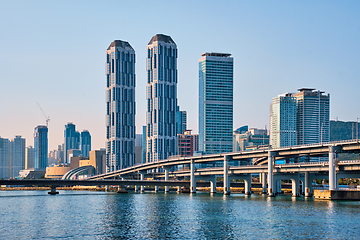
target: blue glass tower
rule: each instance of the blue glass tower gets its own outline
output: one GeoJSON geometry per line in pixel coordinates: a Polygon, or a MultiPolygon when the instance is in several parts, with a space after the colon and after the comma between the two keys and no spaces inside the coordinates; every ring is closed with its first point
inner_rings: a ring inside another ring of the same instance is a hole
{"type": "Polygon", "coordinates": [[[75,126],[73,123],[67,123],[69,124],[65,125],[64,136],[64,153],[65,163],[70,163],[70,159],[68,157],[68,151],[72,149],[76,149],[79,150],[80,137],[80,133],[76,131],[75,126]]]}
{"type": "Polygon", "coordinates": [[[177,154],[177,133],[176,129],[177,85],[177,46],[171,37],[161,34],[154,35],[147,46],[147,121],[147,150],[146,162],[151,162],[166,159],[170,156],[177,154]]]}
{"type": "Polygon", "coordinates": [[[81,156],[87,158],[89,157],[89,153],[91,150],[91,136],[89,132],[90,131],[84,130],[80,135],[80,142],[81,156]]]}
{"type": "Polygon", "coordinates": [[[121,40],[116,40],[111,43],[106,52],[106,139],[106,156],[107,172],[109,172],[132,166],[135,164],[135,82],[135,51],[129,43],[121,40]]]}
{"type": "Polygon", "coordinates": [[[228,152],[232,152],[232,142],[233,138],[232,134],[233,128],[233,59],[230,54],[222,53],[215,53],[211,52],[202,54],[199,60],[199,150],[204,153],[209,154],[213,153],[228,152]]]}
{"type": "Polygon", "coordinates": [[[35,128],[34,139],[34,168],[37,169],[46,169],[46,168],[48,164],[48,130],[47,126],[40,126],[40,125],[35,128]]]}

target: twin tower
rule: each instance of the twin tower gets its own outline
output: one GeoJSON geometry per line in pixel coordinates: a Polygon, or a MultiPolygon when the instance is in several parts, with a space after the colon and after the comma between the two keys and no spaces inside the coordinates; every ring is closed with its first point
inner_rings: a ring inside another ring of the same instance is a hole
{"type": "MultiPolygon", "coordinates": [[[[129,167],[135,164],[134,146],[135,140],[135,115],[136,111],[135,96],[135,86],[136,82],[135,67],[135,51],[129,43],[121,40],[115,40],[109,46],[106,53],[106,79],[107,83],[106,94],[106,154],[107,172],[113,171],[129,167]]],[[[147,162],[152,162],[167,158],[172,155],[176,155],[176,136],[177,86],[177,48],[176,44],[171,37],[161,34],[156,34],[150,41],[147,46],[147,108],[146,121],[147,133],[146,156],[147,162]]]]}

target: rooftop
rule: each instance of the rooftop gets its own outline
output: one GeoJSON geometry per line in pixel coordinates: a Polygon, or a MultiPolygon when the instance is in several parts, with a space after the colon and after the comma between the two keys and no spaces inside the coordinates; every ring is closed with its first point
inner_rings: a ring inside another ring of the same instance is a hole
{"type": "Polygon", "coordinates": [[[169,43],[176,44],[171,37],[163,34],[155,34],[157,35],[153,36],[148,44],[149,45],[156,41],[158,42],[161,41],[167,43],[169,43]]]}
{"type": "Polygon", "coordinates": [[[131,48],[129,49],[134,50],[130,44],[128,42],[120,40],[114,40],[109,46],[107,50],[110,50],[111,47],[121,47],[125,49],[126,48],[131,48]]]}
{"type": "Polygon", "coordinates": [[[223,57],[229,57],[232,55],[228,53],[221,53],[209,52],[211,53],[206,52],[206,53],[201,54],[201,56],[208,56],[223,57]]]}

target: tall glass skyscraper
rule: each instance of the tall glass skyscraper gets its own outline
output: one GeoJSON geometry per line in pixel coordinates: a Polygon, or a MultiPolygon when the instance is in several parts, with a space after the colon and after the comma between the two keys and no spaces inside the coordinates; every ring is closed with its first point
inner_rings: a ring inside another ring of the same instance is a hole
{"type": "Polygon", "coordinates": [[[106,137],[107,141],[106,146],[106,154],[107,172],[109,172],[132,166],[135,164],[135,155],[134,151],[135,137],[135,55],[135,51],[129,43],[121,40],[116,40],[111,43],[106,52],[106,137]]]}
{"type": "Polygon", "coordinates": [[[80,142],[81,156],[87,158],[89,157],[89,153],[91,150],[91,136],[89,132],[90,131],[85,130],[81,132],[80,137],[80,142]]]}
{"type": "Polygon", "coordinates": [[[233,144],[232,142],[233,138],[233,59],[230,54],[222,53],[215,53],[211,52],[202,54],[199,60],[199,151],[207,154],[225,152],[231,152],[233,144]]]}
{"type": "Polygon", "coordinates": [[[48,164],[48,130],[47,126],[40,126],[40,125],[35,128],[34,139],[34,168],[37,169],[46,169],[46,168],[48,164]]]}
{"type": "Polygon", "coordinates": [[[9,139],[1,138],[0,136],[0,180],[1,178],[8,179],[10,176],[10,141],[9,139]]]}
{"type": "Polygon", "coordinates": [[[80,138],[80,133],[76,131],[75,124],[71,123],[67,123],[69,124],[65,125],[64,136],[64,153],[65,163],[70,163],[70,159],[68,156],[68,151],[72,149],[74,149],[79,150],[80,138]]]}
{"type": "Polygon", "coordinates": [[[10,176],[11,178],[19,176],[19,174],[20,170],[25,169],[25,139],[20,136],[15,136],[15,138],[11,140],[10,145],[10,153],[11,151],[10,158],[10,176]]]}
{"type": "Polygon", "coordinates": [[[162,34],[154,35],[147,46],[147,114],[146,118],[147,128],[147,152],[146,161],[149,162],[157,161],[163,159],[167,159],[169,156],[177,154],[176,120],[177,102],[177,46],[171,37],[162,34]]]}

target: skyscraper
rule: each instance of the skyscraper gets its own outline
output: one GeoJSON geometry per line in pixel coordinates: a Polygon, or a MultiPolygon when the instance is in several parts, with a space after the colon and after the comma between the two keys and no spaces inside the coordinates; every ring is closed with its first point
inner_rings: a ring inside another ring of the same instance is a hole
{"type": "Polygon", "coordinates": [[[68,150],[72,149],[76,149],[79,150],[80,138],[80,133],[76,131],[75,126],[73,123],[67,123],[69,124],[65,125],[64,136],[64,151],[65,163],[70,163],[70,159],[68,157],[68,150]]]}
{"type": "Polygon", "coordinates": [[[25,169],[35,168],[34,167],[34,148],[31,146],[27,147],[26,146],[25,153],[25,169]]]}
{"type": "Polygon", "coordinates": [[[177,46],[171,37],[162,34],[154,35],[147,46],[147,114],[146,118],[147,128],[147,152],[146,161],[149,162],[157,161],[163,159],[167,159],[169,156],[177,154],[176,120],[177,94],[177,46]]]}
{"type": "Polygon", "coordinates": [[[315,89],[305,88],[301,88],[299,93],[292,94],[296,98],[297,104],[297,145],[325,142],[330,141],[330,121],[329,112],[330,96],[329,94],[325,95],[324,92],[319,91],[315,91],[315,89]]]}
{"type": "Polygon", "coordinates": [[[207,154],[232,151],[233,129],[233,59],[230,54],[222,53],[215,53],[211,52],[202,54],[199,60],[199,150],[207,154]]]}
{"type": "Polygon", "coordinates": [[[178,134],[184,134],[185,131],[187,127],[187,112],[185,111],[180,111],[179,107],[177,107],[176,118],[177,135],[178,134]]]}
{"type": "Polygon", "coordinates": [[[270,105],[270,144],[272,148],[279,148],[279,147],[296,145],[297,143],[296,137],[297,131],[296,118],[297,114],[296,105],[296,100],[291,93],[286,93],[272,99],[272,103],[270,105]]]}
{"type": "Polygon", "coordinates": [[[48,130],[47,126],[42,126],[40,125],[35,128],[34,139],[34,168],[37,169],[46,169],[48,160],[48,130]]]}
{"type": "Polygon", "coordinates": [[[10,143],[10,176],[11,178],[19,176],[19,172],[25,168],[25,139],[20,136],[15,136],[15,137],[10,143]]]}
{"type": "Polygon", "coordinates": [[[106,137],[107,141],[106,148],[106,152],[107,172],[129,167],[134,165],[135,159],[134,149],[135,135],[135,51],[127,41],[116,40],[111,43],[106,52],[106,75],[107,79],[106,98],[106,137]]]}
{"type": "Polygon", "coordinates": [[[81,156],[82,156],[86,158],[90,157],[89,156],[89,152],[91,151],[91,136],[89,132],[90,131],[85,130],[81,132],[80,139],[80,144],[81,156]]]}
{"type": "Polygon", "coordinates": [[[1,138],[0,136],[0,179],[5,178],[3,179],[8,179],[10,176],[10,143],[9,139],[1,138]]]}

